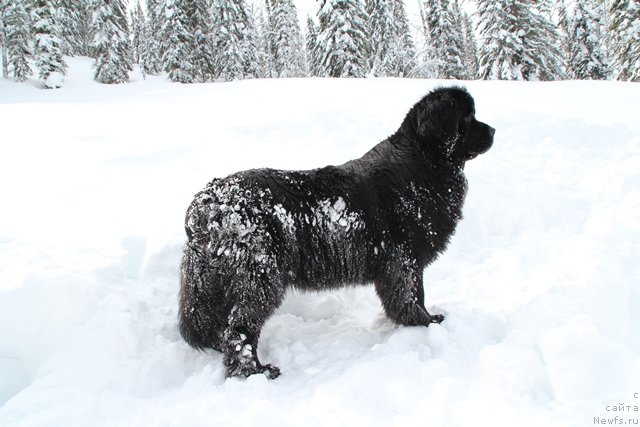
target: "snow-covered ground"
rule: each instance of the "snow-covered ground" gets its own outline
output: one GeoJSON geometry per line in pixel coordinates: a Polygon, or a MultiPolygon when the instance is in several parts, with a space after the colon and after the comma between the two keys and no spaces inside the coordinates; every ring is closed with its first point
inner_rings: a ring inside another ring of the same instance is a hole
{"type": "Polygon", "coordinates": [[[389,79],[349,80],[270,80],[198,85],[172,84],[157,76],[114,87],[94,84],[87,59],[69,59],[71,70],[63,90],[37,90],[35,81],[25,84],[0,81],[0,426],[13,426],[426,426],[587,426],[617,416],[639,423],[640,381],[640,85],[611,82],[568,82],[548,83],[464,82],[476,99],[478,118],[498,129],[492,150],[466,165],[469,188],[463,219],[448,250],[425,273],[428,306],[447,314],[444,324],[421,328],[396,327],[386,319],[371,287],[319,294],[291,294],[265,328],[261,339],[261,359],[281,367],[284,375],[272,382],[261,376],[225,381],[220,354],[195,352],[181,340],[176,329],[178,272],[183,236],[183,214],[192,197],[210,178],[253,167],[304,169],[340,163],[360,155],[395,130],[409,107],[434,86],[448,82],[389,79]]]}

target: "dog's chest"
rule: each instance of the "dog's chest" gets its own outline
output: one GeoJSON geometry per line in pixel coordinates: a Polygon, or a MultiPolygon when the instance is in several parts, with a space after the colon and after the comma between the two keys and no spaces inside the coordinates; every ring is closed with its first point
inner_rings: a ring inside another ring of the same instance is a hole
{"type": "Polygon", "coordinates": [[[462,218],[462,207],[466,190],[466,181],[461,173],[447,179],[428,182],[412,181],[399,196],[394,211],[398,231],[410,240],[423,243],[436,250],[445,243],[453,232],[457,223],[462,218]]]}

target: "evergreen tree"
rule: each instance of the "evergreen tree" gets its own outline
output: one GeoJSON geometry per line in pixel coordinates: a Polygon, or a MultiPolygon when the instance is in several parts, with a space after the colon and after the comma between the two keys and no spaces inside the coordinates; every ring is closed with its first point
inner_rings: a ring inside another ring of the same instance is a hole
{"type": "Polygon", "coordinates": [[[69,7],[70,0],[57,0],[56,16],[56,21],[58,22],[60,31],[59,37],[60,36],[62,43],[62,50],[64,55],[74,56],[73,47],[73,40],[76,36],[75,31],[74,13],[73,9],[69,7]]]}
{"type": "Polygon", "coordinates": [[[608,68],[605,47],[605,40],[603,32],[603,21],[604,11],[599,0],[581,0],[574,2],[573,13],[569,14],[564,6],[561,10],[561,19],[567,31],[565,46],[567,57],[566,67],[569,77],[576,79],[606,79],[608,75],[608,68]]]}
{"type": "Polygon", "coordinates": [[[168,35],[163,60],[164,66],[171,80],[182,83],[205,82],[211,79],[214,71],[213,62],[213,48],[211,38],[211,22],[208,12],[208,0],[173,0],[166,3],[166,19],[163,33],[168,35]]]}
{"type": "Polygon", "coordinates": [[[141,54],[144,48],[146,32],[146,20],[140,1],[136,1],[136,7],[130,12],[131,30],[131,45],[132,59],[134,63],[140,63],[141,54]]]}
{"type": "Polygon", "coordinates": [[[128,73],[133,69],[131,61],[131,51],[129,39],[129,29],[123,0],[101,0],[99,5],[94,12],[93,23],[96,32],[94,42],[96,55],[94,79],[98,82],[108,84],[116,84],[128,81],[128,73]]]}
{"type": "Polygon", "coordinates": [[[409,33],[409,27],[403,2],[394,0],[369,0],[367,4],[367,13],[369,17],[369,28],[371,47],[370,67],[374,76],[403,76],[409,73],[411,62],[415,53],[412,40],[409,33]]]}
{"type": "Polygon", "coordinates": [[[411,75],[412,72],[415,67],[416,49],[415,44],[411,35],[411,30],[408,17],[404,5],[404,1],[396,1],[394,5],[393,13],[396,24],[396,32],[398,51],[398,60],[397,65],[398,67],[394,75],[403,77],[411,75]]]}
{"type": "Polygon", "coordinates": [[[269,27],[268,37],[269,49],[272,57],[276,77],[302,77],[306,75],[306,68],[303,44],[296,8],[292,0],[267,0],[269,19],[268,17],[269,27]]]}
{"type": "Polygon", "coordinates": [[[32,71],[28,61],[32,55],[30,45],[31,40],[29,16],[27,12],[24,0],[14,0],[3,7],[3,16],[5,37],[7,69],[17,81],[25,81],[32,71]]]}
{"type": "Polygon", "coordinates": [[[464,60],[464,50],[463,46],[464,34],[461,25],[462,18],[457,16],[456,11],[451,5],[449,0],[428,0],[424,1],[426,21],[428,29],[429,41],[434,48],[435,58],[438,64],[436,77],[448,79],[450,78],[459,79],[466,78],[463,64],[464,60]]]}
{"type": "Polygon", "coordinates": [[[611,20],[610,23],[610,29],[613,36],[612,44],[614,57],[616,68],[616,78],[620,80],[636,81],[640,81],[640,0],[612,0],[610,7],[611,20]]]}
{"type": "Polygon", "coordinates": [[[307,26],[306,41],[305,41],[307,53],[308,68],[310,76],[320,76],[321,71],[319,46],[318,45],[318,27],[309,15],[307,18],[307,26]]]}
{"type": "Polygon", "coordinates": [[[0,48],[1,56],[0,60],[2,61],[2,75],[4,79],[8,78],[8,64],[7,51],[5,41],[6,37],[5,33],[4,16],[4,10],[5,4],[0,3],[0,48]]]}
{"type": "Polygon", "coordinates": [[[243,51],[242,46],[244,35],[244,27],[240,23],[239,15],[241,14],[238,3],[234,0],[227,2],[214,0],[212,11],[214,23],[214,29],[213,33],[214,37],[215,54],[215,77],[223,81],[229,81],[238,80],[246,78],[243,66],[243,51]]]}
{"type": "Polygon", "coordinates": [[[210,0],[194,0],[193,30],[195,47],[193,54],[193,62],[196,70],[195,77],[197,82],[206,82],[213,79],[215,70],[214,59],[214,47],[211,32],[213,27],[213,23],[210,14],[210,0]]]}
{"type": "Polygon", "coordinates": [[[558,46],[559,36],[557,29],[544,15],[548,12],[548,3],[544,0],[533,3],[528,0],[478,0],[478,27],[482,42],[479,56],[480,76],[486,79],[519,80],[553,80],[562,76],[560,53],[558,46]]]}
{"type": "Polygon", "coordinates": [[[421,21],[420,31],[422,36],[421,41],[421,45],[419,48],[419,52],[416,56],[414,69],[412,71],[412,76],[426,78],[436,78],[437,76],[439,66],[441,65],[437,59],[437,54],[434,47],[431,42],[429,34],[429,28],[425,8],[425,3],[423,0],[419,0],[418,4],[421,21]]]}
{"type": "Polygon", "coordinates": [[[461,33],[461,39],[459,43],[462,55],[461,59],[462,61],[462,78],[467,79],[473,79],[477,78],[478,67],[477,60],[477,45],[470,18],[461,8],[460,0],[452,0],[451,6],[453,13],[455,28],[459,29],[461,33]]]}
{"type": "Polygon", "coordinates": [[[567,9],[567,5],[565,0],[561,0],[558,4],[558,25],[564,37],[562,39],[562,47],[565,52],[568,52],[568,36],[570,33],[569,14],[567,9]]]}
{"type": "MultiPolygon", "coordinates": [[[[273,78],[279,77],[275,69],[274,59],[270,49],[270,42],[271,32],[269,20],[265,15],[265,10],[259,7],[251,12],[255,17],[258,40],[258,53],[259,69],[262,70],[262,77],[273,78]]],[[[268,8],[268,2],[266,4],[268,8]]]]}
{"type": "Polygon", "coordinates": [[[165,52],[163,58],[164,69],[168,74],[168,76],[171,81],[183,83],[192,83],[196,81],[196,69],[193,61],[194,57],[195,43],[193,14],[194,4],[192,0],[168,0],[166,6],[167,18],[165,22],[165,28],[164,33],[169,35],[165,52]]]}
{"type": "Polygon", "coordinates": [[[365,77],[369,70],[367,59],[370,51],[366,26],[367,18],[364,6],[360,0],[318,0],[318,6],[319,32],[317,42],[319,49],[320,75],[330,77],[365,77]]]}
{"type": "Polygon", "coordinates": [[[4,5],[0,2],[0,52],[2,52],[2,57],[0,57],[0,61],[2,61],[2,77],[6,79],[9,77],[9,64],[7,60],[7,49],[4,43],[5,36],[4,31],[4,18],[2,10],[4,5]]]}
{"type": "Polygon", "coordinates": [[[462,25],[464,33],[464,54],[463,61],[466,79],[474,79],[478,78],[478,52],[477,43],[470,17],[466,13],[462,13],[462,25]]]}
{"type": "MultiPolygon", "coordinates": [[[[253,4],[247,4],[246,9],[246,17],[248,23],[245,40],[243,44],[245,61],[244,66],[249,73],[247,78],[263,78],[269,75],[268,65],[269,63],[268,44],[264,44],[264,40],[268,37],[267,34],[262,35],[260,27],[256,20],[256,16],[264,13],[261,7],[256,8],[253,4]]],[[[263,23],[265,21],[263,15],[263,23]]]]}
{"type": "Polygon", "coordinates": [[[43,82],[43,88],[58,88],[62,87],[66,73],[67,67],[62,54],[62,43],[58,35],[59,29],[55,20],[51,0],[35,0],[31,14],[31,18],[35,40],[35,54],[36,66],[39,72],[39,77],[43,82]]]}
{"type": "Polygon", "coordinates": [[[162,69],[162,45],[160,36],[164,25],[165,16],[164,0],[146,0],[146,19],[145,34],[141,48],[140,59],[141,68],[143,75],[156,75],[160,73],[162,69]]]}
{"type": "Polygon", "coordinates": [[[393,75],[396,58],[396,43],[394,31],[395,17],[393,16],[394,0],[368,0],[366,9],[369,19],[369,29],[371,48],[370,68],[373,75],[379,77],[389,76],[393,75]]]}
{"type": "Polygon", "coordinates": [[[63,53],[70,56],[79,55],[88,56],[90,52],[90,48],[93,36],[91,25],[92,10],[91,9],[91,0],[57,0],[56,17],[60,30],[60,37],[63,43],[63,53]]]}
{"type": "Polygon", "coordinates": [[[215,0],[212,9],[213,22],[214,66],[216,78],[225,81],[229,81],[241,79],[262,77],[265,72],[261,67],[258,54],[259,50],[259,37],[253,16],[244,0],[215,0]]]}

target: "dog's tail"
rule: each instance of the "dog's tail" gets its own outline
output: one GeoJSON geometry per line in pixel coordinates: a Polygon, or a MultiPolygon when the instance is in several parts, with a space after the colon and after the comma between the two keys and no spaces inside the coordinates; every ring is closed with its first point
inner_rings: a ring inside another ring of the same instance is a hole
{"type": "Polygon", "coordinates": [[[211,236],[207,226],[209,212],[212,205],[215,205],[215,200],[206,189],[196,195],[187,212],[185,223],[185,227],[188,240],[185,246],[181,265],[180,278],[179,330],[185,341],[193,347],[199,349],[211,348],[219,349],[223,331],[226,325],[227,318],[223,305],[224,297],[219,281],[220,277],[216,273],[206,253],[202,253],[209,245],[211,236]]]}
{"type": "Polygon", "coordinates": [[[200,350],[208,348],[220,349],[220,343],[226,322],[226,318],[223,307],[220,306],[222,295],[216,295],[219,290],[216,285],[214,272],[209,264],[197,252],[188,242],[185,247],[181,268],[180,302],[179,307],[179,331],[185,341],[193,347],[200,350]]]}

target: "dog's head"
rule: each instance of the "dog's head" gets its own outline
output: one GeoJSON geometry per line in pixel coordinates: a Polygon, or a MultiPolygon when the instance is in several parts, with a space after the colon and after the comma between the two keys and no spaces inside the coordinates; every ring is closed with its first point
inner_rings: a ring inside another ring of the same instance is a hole
{"type": "Polygon", "coordinates": [[[463,87],[450,87],[437,89],[429,93],[412,108],[403,123],[402,128],[412,131],[427,151],[432,151],[460,161],[470,160],[489,150],[492,146],[495,129],[488,125],[475,119],[475,104],[473,98],[463,87]]]}

